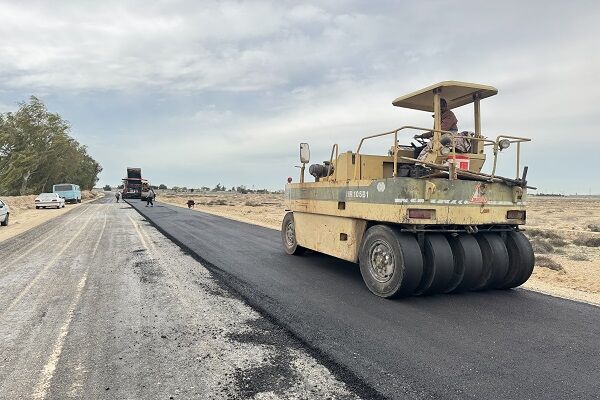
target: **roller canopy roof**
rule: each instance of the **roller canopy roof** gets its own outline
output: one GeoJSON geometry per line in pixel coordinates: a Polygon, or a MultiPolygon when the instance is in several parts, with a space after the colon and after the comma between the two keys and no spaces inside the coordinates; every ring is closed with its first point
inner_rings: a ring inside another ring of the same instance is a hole
{"type": "Polygon", "coordinates": [[[440,89],[441,98],[445,99],[450,109],[474,102],[473,95],[479,93],[481,99],[495,95],[499,91],[495,88],[490,86],[456,81],[445,81],[430,86],[404,96],[399,97],[392,102],[394,106],[432,112],[434,111],[433,107],[434,89],[440,89]]]}

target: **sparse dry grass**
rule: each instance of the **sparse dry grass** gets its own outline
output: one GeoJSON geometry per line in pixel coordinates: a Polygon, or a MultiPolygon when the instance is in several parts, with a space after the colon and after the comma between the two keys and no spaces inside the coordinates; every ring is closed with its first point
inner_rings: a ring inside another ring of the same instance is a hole
{"type": "Polygon", "coordinates": [[[187,200],[194,200],[196,205],[195,209],[214,214],[258,225],[275,229],[279,229],[284,215],[283,195],[279,194],[242,194],[234,192],[222,192],[214,193],[210,192],[202,193],[178,193],[158,192],[157,200],[171,204],[186,207],[187,200]]]}
{"type": "Polygon", "coordinates": [[[590,224],[589,223],[588,228],[589,230],[593,232],[600,232],[600,225],[590,224]]]}
{"type": "Polygon", "coordinates": [[[528,222],[525,233],[530,237],[536,253],[536,266],[532,277],[524,286],[560,295],[567,293],[572,297],[581,298],[600,303],[600,249],[600,233],[594,232],[593,227],[600,227],[600,198],[549,198],[529,197],[528,202],[528,222]],[[561,273],[539,264],[546,263],[548,259],[558,264],[564,269],[561,273]]]}
{"type": "Polygon", "coordinates": [[[539,267],[546,268],[564,273],[565,273],[565,271],[561,264],[548,257],[544,256],[536,256],[535,265],[539,267]]]}
{"type": "Polygon", "coordinates": [[[579,246],[594,247],[600,247],[600,237],[592,237],[580,236],[574,240],[573,241],[574,244],[579,246]]]}
{"type": "Polygon", "coordinates": [[[574,253],[576,254],[571,254],[569,257],[570,260],[577,261],[589,261],[589,259],[586,255],[578,253],[574,253]]]}

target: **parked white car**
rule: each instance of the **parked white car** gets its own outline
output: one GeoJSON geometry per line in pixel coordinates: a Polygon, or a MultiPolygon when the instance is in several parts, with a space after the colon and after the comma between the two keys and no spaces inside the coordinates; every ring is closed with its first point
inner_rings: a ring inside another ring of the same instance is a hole
{"type": "Polygon", "coordinates": [[[9,221],[10,210],[7,204],[5,203],[0,199],[0,225],[3,226],[7,226],[9,221]]]}
{"type": "Polygon", "coordinates": [[[65,208],[65,199],[61,197],[56,193],[43,193],[36,197],[35,202],[36,209],[49,207],[58,208],[65,208]]]}

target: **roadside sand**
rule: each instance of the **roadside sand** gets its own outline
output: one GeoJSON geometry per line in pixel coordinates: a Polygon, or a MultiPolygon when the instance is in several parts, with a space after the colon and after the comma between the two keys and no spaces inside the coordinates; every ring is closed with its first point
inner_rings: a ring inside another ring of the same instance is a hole
{"type": "Polygon", "coordinates": [[[0,242],[37,226],[49,220],[65,213],[74,208],[78,207],[82,204],[93,200],[103,195],[95,192],[86,191],[82,193],[82,203],[78,204],[66,204],[65,208],[59,209],[35,209],[34,202],[36,195],[20,196],[10,196],[2,197],[2,200],[7,203],[10,209],[10,218],[9,225],[5,227],[0,227],[0,242]]]}
{"type": "Polygon", "coordinates": [[[209,213],[273,229],[280,229],[283,218],[285,214],[282,194],[241,194],[233,192],[206,193],[196,194],[189,193],[185,194],[161,193],[159,192],[157,196],[157,201],[161,201],[167,203],[183,207],[187,207],[187,200],[191,199],[195,201],[195,209],[209,213]]]}
{"type": "MultiPolygon", "coordinates": [[[[533,242],[537,260],[533,275],[523,287],[529,289],[560,297],[583,301],[600,305],[600,243],[600,232],[593,232],[589,226],[600,228],[600,198],[554,198],[532,197],[529,199],[527,234],[533,242]]],[[[279,230],[285,211],[283,194],[243,194],[226,192],[212,193],[168,193],[159,193],[157,200],[185,208],[188,199],[193,199],[196,203],[195,209],[212,214],[279,230]]]]}

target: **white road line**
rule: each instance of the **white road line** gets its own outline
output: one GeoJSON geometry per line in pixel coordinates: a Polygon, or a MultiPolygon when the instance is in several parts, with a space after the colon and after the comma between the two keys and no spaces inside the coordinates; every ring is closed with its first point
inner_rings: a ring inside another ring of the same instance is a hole
{"type": "Polygon", "coordinates": [[[11,311],[12,309],[33,286],[39,279],[50,267],[54,265],[69,247],[78,237],[81,233],[87,226],[96,213],[92,213],[89,217],[85,224],[78,230],[76,234],[72,236],[70,240],[62,247],[58,254],[55,255],[38,273],[15,298],[3,312],[2,316],[11,311]]]}
{"type": "Polygon", "coordinates": [[[15,258],[7,260],[8,262],[0,271],[1,272],[7,269],[12,265],[13,265],[36,249],[41,246],[49,240],[53,238],[53,233],[59,230],[64,225],[68,225],[77,218],[80,217],[92,208],[88,207],[65,223],[58,226],[47,233],[45,238],[38,242],[34,245],[30,247],[25,251],[20,254],[15,258]]]}
{"type": "Polygon", "coordinates": [[[104,217],[103,225],[101,231],[101,232],[94,246],[91,256],[91,258],[94,258],[95,255],[99,246],[101,240],[106,227],[107,221],[107,212],[105,212],[104,217]]]}
{"type": "MultiPolygon", "coordinates": [[[[40,379],[35,388],[33,395],[34,399],[45,399],[59,361],[69,329],[71,323],[76,309],[79,303],[81,296],[86,284],[89,271],[89,265],[78,284],[74,296],[67,313],[67,317],[60,329],[58,337],[55,342],[50,355],[42,371],[40,379]]],[[[104,220],[100,234],[95,244],[92,252],[90,258],[94,257],[103,236],[107,222],[107,215],[105,211],[104,220]]]]}
{"type": "Polygon", "coordinates": [[[134,219],[129,215],[128,216],[129,218],[132,223],[141,242],[144,248],[148,251],[149,247],[140,229],[140,228],[134,219]]]}

